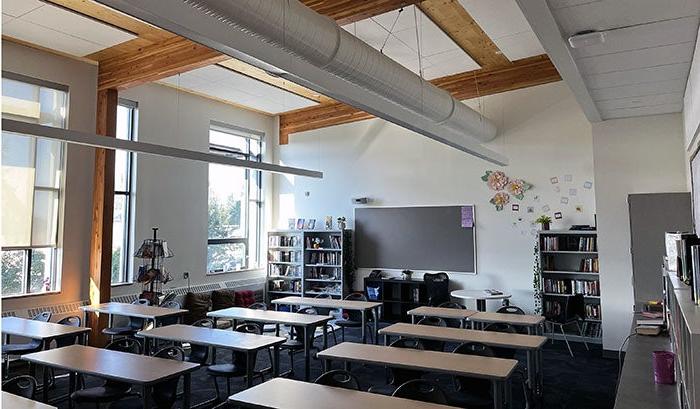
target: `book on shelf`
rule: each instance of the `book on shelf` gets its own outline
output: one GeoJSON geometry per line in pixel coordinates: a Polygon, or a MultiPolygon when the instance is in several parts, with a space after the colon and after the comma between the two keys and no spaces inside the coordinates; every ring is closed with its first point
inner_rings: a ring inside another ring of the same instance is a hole
{"type": "Polygon", "coordinates": [[[542,251],[570,251],[589,252],[593,252],[597,250],[596,241],[596,237],[570,237],[548,236],[544,236],[542,239],[542,251]]]}
{"type": "Polygon", "coordinates": [[[599,282],[592,280],[557,279],[550,279],[548,278],[543,280],[543,288],[545,293],[567,295],[582,294],[585,296],[599,296],[599,282]]]}
{"type": "Polygon", "coordinates": [[[543,237],[543,251],[559,251],[559,238],[557,237],[543,237]]]}
{"type": "Polygon", "coordinates": [[[290,236],[276,235],[270,235],[268,239],[268,247],[298,247],[300,243],[300,238],[295,235],[290,236]]]}
{"type": "Polygon", "coordinates": [[[579,240],[578,251],[596,251],[596,237],[580,237],[579,240]]]}
{"type": "Polygon", "coordinates": [[[290,277],[301,278],[301,272],[299,266],[285,265],[272,264],[268,264],[268,275],[273,276],[283,276],[290,277]]]}
{"type": "Polygon", "coordinates": [[[314,252],[309,255],[309,259],[308,264],[322,264],[337,265],[340,263],[341,257],[339,253],[335,252],[314,252]]]}
{"type": "Polygon", "coordinates": [[[599,272],[599,265],[598,258],[585,258],[581,260],[580,271],[583,272],[599,272]]]}
{"type": "Polygon", "coordinates": [[[300,262],[302,258],[300,251],[281,251],[269,250],[268,253],[268,260],[275,262],[300,262]]]}

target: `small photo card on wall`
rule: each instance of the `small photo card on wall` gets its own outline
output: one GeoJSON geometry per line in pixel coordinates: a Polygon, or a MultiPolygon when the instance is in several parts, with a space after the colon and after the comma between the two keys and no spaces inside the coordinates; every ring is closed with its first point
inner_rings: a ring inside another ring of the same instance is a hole
{"type": "Polygon", "coordinates": [[[562,219],[562,213],[560,212],[556,212],[554,213],[554,217],[557,221],[558,220],[562,219]]]}
{"type": "Polygon", "coordinates": [[[512,211],[517,212],[519,211],[519,204],[512,204],[512,211]]]}
{"type": "Polygon", "coordinates": [[[550,206],[548,205],[544,205],[542,208],[542,212],[546,212],[545,213],[550,211],[550,206]]]}
{"type": "Polygon", "coordinates": [[[589,181],[585,181],[587,182],[584,182],[583,187],[586,189],[591,189],[593,185],[593,183],[589,181]]]}
{"type": "Polygon", "coordinates": [[[554,176],[556,177],[551,177],[550,180],[551,184],[558,184],[559,182],[558,177],[554,176]]]}
{"type": "Polygon", "coordinates": [[[577,189],[575,188],[570,188],[569,191],[569,196],[577,196],[577,189]]]}
{"type": "Polygon", "coordinates": [[[561,201],[560,199],[561,204],[568,204],[569,202],[569,198],[567,197],[561,197],[561,201]]]}
{"type": "Polygon", "coordinates": [[[573,178],[571,174],[566,174],[568,175],[564,175],[564,181],[567,182],[572,182],[573,178]]]}

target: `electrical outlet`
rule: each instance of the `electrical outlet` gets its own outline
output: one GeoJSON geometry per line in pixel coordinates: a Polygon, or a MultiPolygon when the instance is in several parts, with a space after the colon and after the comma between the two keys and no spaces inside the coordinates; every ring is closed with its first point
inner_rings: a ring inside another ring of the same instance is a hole
{"type": "Polygon", "coordinates": [[[183,279],[189,279],[189,272],[184,272],[183,275],[183,279]]]}

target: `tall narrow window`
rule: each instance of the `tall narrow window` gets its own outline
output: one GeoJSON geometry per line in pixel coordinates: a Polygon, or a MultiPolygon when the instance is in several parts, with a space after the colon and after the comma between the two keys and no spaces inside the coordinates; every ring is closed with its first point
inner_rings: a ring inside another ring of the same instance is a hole
{"type": "MultiPolygon", "coordinates": [[[[41,293],[59,290],[60,286],[59,246],[58,241],[60,205],[62,199],[64,143],[2,131],[2,171],[1,178],[2,200],[1,205],[2,275],[1,280],[2,296],[8,296],[41,293]]],[[[2,86],[2,117],[61,128],[66,127],[67,87],[3,71],[2,86]]]]}
{"type": "MultiPolygon", "coordinates": [[[[259,261],[262,202],[261,172],[242,168],[215,164],[209,164],[208,213],[208,246],[207,269],[209,273],[231,272],[260,266],[259,261]]],[[[213,153],[258,162],[262,160],[262,134],[257,132],[212,122],[209,135],[209,151],[213,153]]]]}
{"type": "MultiPolygon", "coordinates": [[[[131,281],[131,258],[133,235],[132,223],[134,207],[134,184],[135,176],[134,153],[121,150],[117,150],[115,154],[115,180],[114,185],[115,195],[114,200],[111,280],[112,284],[126,283],[131,281]]],[[[117,109],[117,139],[136,140],[136,136],[138,112],[136,103],[128,100],[120,100],[117,109]]]]}

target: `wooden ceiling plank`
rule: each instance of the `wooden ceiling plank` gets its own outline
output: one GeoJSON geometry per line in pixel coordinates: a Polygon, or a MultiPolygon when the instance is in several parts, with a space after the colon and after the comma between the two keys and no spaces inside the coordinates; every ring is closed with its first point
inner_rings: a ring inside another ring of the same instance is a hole
{"type": "Polygon", "coordinates": [[[372,17],[420,2],[422,0],[300,0],[303,4],[320,14],[327,16],[333,19],[340,25],[345,25],[372,17]]]}

